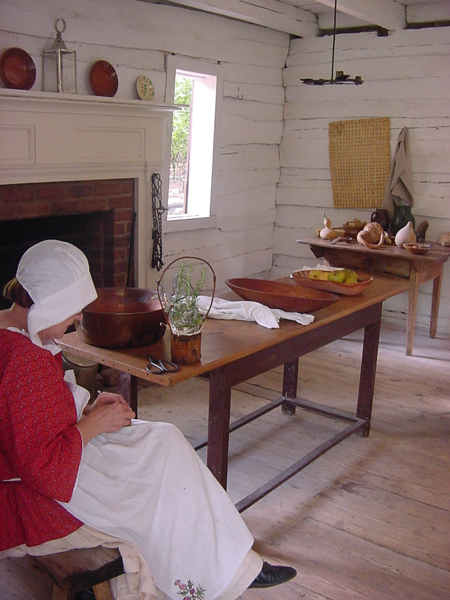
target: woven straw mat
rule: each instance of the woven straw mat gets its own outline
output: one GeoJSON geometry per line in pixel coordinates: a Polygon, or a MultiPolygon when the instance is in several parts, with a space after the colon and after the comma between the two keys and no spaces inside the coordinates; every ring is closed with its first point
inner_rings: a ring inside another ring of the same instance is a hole
{"type": "Polygon", "coordinates": [[[390,148],[389,143],[390,119],[386,117],[329,122],[329,150],[331,177],[333,196],[333,204],[335,208],[366,208],[373,209],[381,206],[390,171],[390,148]]]}

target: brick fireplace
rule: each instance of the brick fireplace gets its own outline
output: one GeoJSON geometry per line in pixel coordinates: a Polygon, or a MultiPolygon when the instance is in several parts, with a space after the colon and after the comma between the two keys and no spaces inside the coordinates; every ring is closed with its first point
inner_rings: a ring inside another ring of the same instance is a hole
{"type": "Polygon", "coordinates": [[[169,174],[171,117],[175,107],[137,100],[128,100],[79,95],[0,89],[0,285],[14,276],[17,263],[26,248],[42,239],[56,238],[72,242],[83,250],[89,259],[96,287],[122,286],[127,285],[153,289],[155,274],[150,262],[152,246],[152,219],[151,178],[153,173],[169,174]]]}
{"type": "Polygon", "coordinates": [[[134,287],[134,227],[135,223],[134,200],[135,183],[133,179],[110,180],[15,184],[0,186],[0,283],[1,287],[14,276],[19,259],[27,248],[40,241],[52,238],[70,242],[84,251],[88,258],[96,287],[123,286],[134,287]]]}

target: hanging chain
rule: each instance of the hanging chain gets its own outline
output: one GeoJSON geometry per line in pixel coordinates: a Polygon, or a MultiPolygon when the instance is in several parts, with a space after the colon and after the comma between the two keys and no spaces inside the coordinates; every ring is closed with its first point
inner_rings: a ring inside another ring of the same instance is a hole
{"type": "Polygon", "coordinates": [[[167,208],[163,207],[162,202],[162,183],[160,175],[157,173],[152,174],[152,205],[153,227],[152,231],[153,249],[151,263],[151,267],[159,271],[161,270],[163,265],[162,254],[162,217],[167,208]]]}

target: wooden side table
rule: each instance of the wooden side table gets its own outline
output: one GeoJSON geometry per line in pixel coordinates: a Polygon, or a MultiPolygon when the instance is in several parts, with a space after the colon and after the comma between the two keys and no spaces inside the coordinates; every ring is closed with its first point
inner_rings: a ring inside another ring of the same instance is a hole
{"type": "Polygon", "coordinates": [[[432,249],[425,255],[415,255],[394,245],[385,245],[377,249],[369,249],[361,245],[355,240],[348,242],[339,242],[334,244],[330,241],[319,238],[302,239],[297,242],[309,245],[314,255],[319,258],[324,258],[329,265],[346,267],[361,271],[398,276],[408,279],[410,286],[408,300],[407,325],[406,354],[412,356],[417,305],[418,287],[422,284],[433,279],[433,285],[430,327],[430,338],[434,339],[436,335],[443,267],[450,255],[450,248],[444,247],[435,242],[431,242],[432,249]]]}

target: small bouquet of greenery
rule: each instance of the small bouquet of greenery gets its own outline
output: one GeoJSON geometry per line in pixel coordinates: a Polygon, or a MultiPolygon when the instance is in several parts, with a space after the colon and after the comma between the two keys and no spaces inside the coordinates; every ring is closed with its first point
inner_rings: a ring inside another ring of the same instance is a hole
{"type": "Polygon", "coordinates": [[[183,261],[180,266],[177,274],[173,280],[172,290],[170,294],[165,291],[162,284],[162,277],[158,285],[158,292],[161,304],[166,314],[170,328],[173,334],[178,335],[191,335],[201,331],[205,320],[205,315],[201,314],[197,307],[197,300],[199,296],[205,280],[206,268],[202,269],[199,279],[196,283],[192,283],[192,277],[194,266],[183,261]]]}

